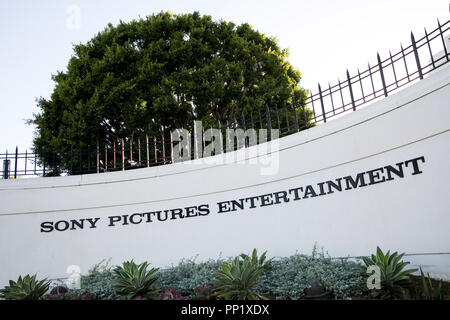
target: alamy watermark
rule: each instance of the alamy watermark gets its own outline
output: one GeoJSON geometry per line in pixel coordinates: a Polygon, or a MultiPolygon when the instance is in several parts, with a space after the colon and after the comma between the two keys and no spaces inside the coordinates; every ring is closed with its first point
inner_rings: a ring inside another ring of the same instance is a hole
{"type": "Polygon", "coordinates": [[[66,27],[70,30],[76,30],[81,28],[81,10],[79,6],[77,5],[72,4],[66,8],[66,13],[68,16],[66,20],[66,27]]]}
{"type": "Polygon", "coordinates": [[[376,289],[379,290],[381,289],[381,271],[379,267],[375,265],[372,265],[367,268],[366,273],[371,275],[367,278],[367,288],[370,290],[376,289]]]}
{"type": "Polygon", "coordinates": [[[65,284],[68,289],[81,289],[81,268],[77,265],[71,265],[67,267],[66,272],[66,273],[70,275],[68,277],[65,281],[65,284]]]}
{"type": "Polygon", "coordinates": [[[219,164],[232,163],[240,165],[258,165],[261,175],[271,175],[276,174],[279,170],[279,129],[245,129],[240,128],[232,129],[228,128],[224,129],[211,128],[204,130],[201,121],[194,121],[193,133],[186,129],[176,129],[171,132],[171,141],[173,142],[172,159],[172,163],[191,161],[192,155],[194,159],[198,159],[197,163],[214,164],[219,164]]]}

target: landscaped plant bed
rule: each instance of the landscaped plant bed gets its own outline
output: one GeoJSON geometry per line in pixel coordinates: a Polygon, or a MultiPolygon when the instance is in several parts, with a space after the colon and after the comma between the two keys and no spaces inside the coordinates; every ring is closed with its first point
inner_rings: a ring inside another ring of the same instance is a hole
{"type": "Polygon", "coordinates": [[[18,282],[11,281],[9,286],[0,291],[0,297],[7,299],[89,300],[143,300],[147,299],[168,300],[260,299],[279,300],[308,300],[351,299],[355,300],[372,299],[422,299],[447,300],[450,295],[450,282],[432,279],[420,269],[421,276],[410,275],[419,269],[406,268],[409,263],[401,261],[403,254],[384,252],[378,247],[375,255],[362,258],[364,264],[347,259],[334,259],[314,248],[312,255],[297,254],[287,257],[280,257],[267,260],[264,252],[261,256],[254,250],[250,255],[242,254],[236,257],[198,262],[193,259],[181,260],[179,264],[160,269],[151,267],[148,262],[138,263],[127,261],[118,266],[112,267],[102,262],[95,266],[85,275],[80,278],[81,288],[67,290],[61,282],[46,295],[42,296],[51,282],[45,279],[40,282],[35,281],[27,275],[24,284],[20,277],[18,282]],[[380,289],[368,290],[368,283],[374,283],[369,270],[378,269],[380,289]]]}

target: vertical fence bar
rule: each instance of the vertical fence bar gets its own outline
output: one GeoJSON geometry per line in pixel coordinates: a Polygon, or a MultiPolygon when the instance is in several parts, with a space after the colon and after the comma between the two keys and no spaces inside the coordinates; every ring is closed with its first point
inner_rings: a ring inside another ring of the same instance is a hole
{"type": "Polygon", "coordinates": [[[163,164],[165,164],[165,145],[164,132],[162,135],[162,156],[163,164]]]}
{"type": "Polygon", "coordinates": [[[79,156],[79,174],[82,174],[82,149],[80,145],[79,156]]]}
{"type": "Polygon", "coordinates": [[[382,84],[384,92],[384,96],[387,97],[388,94],[387,91],[384,75],[381,60],[378,52],[377,54],[377,59],[380,75],[382,82],[382,84]]]}
{"type": "Polygon", "coordinates": [[[138,156],[139,168],[141,165],[141,150],[140,141],[140,137],[138,137],[138,156]]]}
{"type": "Polygon", "coordinates": [[[445,54],[446,60],[449,61],[449,56],[445,42],[443,35],[442,29],[441,26],[439,19],[438,20],[438,26],[440,34],[440,35],[442,42],[445,54]]]}
{"type": "Polygon", "coordinates": [[[287,130],[288,134],[290,131],[289,119],[287,109],[286,103],[285,101],[283,106],[286,120],[287,130]]]}
{"type": "Polygon", "coordinates": [[[417,66],[419,75],[419,77],[422,81],[423,77],[422,70],[421,66],[417,49],[416,44],[416,42],[412,31],[411,34],[411,40],[414,53],[417,66]]]}
{"type": "MultiPolygon", "coordinates": [[[[203,148],[202,150],[204,151],[206,148],[205,133],[205,131],[203,127],[202,128],[202,140],[203,148]]],[[[204,154],[204,153],[203,151],[202,154],[202,159],[204,154]]]]}
{"type": "Polygon", "coordinates": [[[344,112],[345,110],[345,105],[342,92],[342,86],[339,78],[338,77],[338,82],[340,95],[342,104],[342,108],[344,112]]]}
{"type": "Polygon", "coordinates": [[[360,85],[362,95],[363,99],[363,102],[367,101],[365,99],[365,97],[363,89],[361,76],[359,68],[357,69],[358,73],[358,77],[360,85]]]}
{"type": "Polygon", "coordinates": [[[310,98],[313,111],[314,124],[315,123],[317,123],[317,120],[315,111],[314,100],[312,90],[310,92],[310,98]]]}
{"type": "Polygon", "coordinates": [[[147,166],[148,168],[150,164],[149,161],[150,154],[149,149],[149,142],[148,135],[146,135],[146,158],[147,166]]]}
{"type": "Polygon", "coordinates": [[[107,143],[105,143],[105,172],[107,172],[108,168],[108,160],[107,153],[108,155],[107,148],[107,143]]]}
{"type": "Polygon", "coordinates": [[[271,137],[271,121],[270,112],[267,104],[265,105],[266,111],[266,117],[267,125],[268,135],[268,139],[269,141],[272,140],[271,137]]]}
{"type": "Polygon", "coordinates": [[[295,103],[295,99],[294,95],[292,95],[292,99],[291,104],[292,102],[292,107],[294,115],[294,120],[296,133],[297,132],[301,131],[299,130],[299,126],[297,116],[296,108],[295,103]]]}
{"type": "Polygon", "coordinates": [[[6,156],[5,161],[6,159],[6,165],[7,167],[5,171],[6,171],[6,174],[5,179],[9,179],[10,165],[9,167],[8,158],[8,150],[6,150],[6,156]]]}
{"type": "Polygon", "coordinates": [[[398,82],[395,69],[394,64],[394,63],[391,51],[389,51],[389,52],[391,63],[392,68],[395,82],[397,88],[399,87],[398,84],[398,82]]]}
{"type": "Polygon", "coordinates": [[[96,160],[97,164],[97,173],[101,172],[100,171],[100,162],[99,164],[100,160],[99,147],[99,140],[97,137],[96,142],[96,146],[97,162],[96,160]]]}
{"type": "Polygon", "coordinates": [[[15,164],[14,175],[14,179],[17,179],[17,170],[18,154],[18,148],[16,145],[15,156],[15,164]]]}
{"type": "Polygon", "coordinates": [[[170,132],[170,155],[171,163],[174,163],[174,157],[173,142],[173,135],[171,130],[170,132]]]}
{"type": "Polygon", "coordinates": [[[376,95],[374,85],[372,74],[370,65],[368,62],[369,77],[370,75],[371,84],[373,91],[374,98],[376,98],[376,95]]]}
{"type": "MultiPolygon", "coordinates": [[[[180,133],[181,134],[179,130],[177,129],[176,129],[178,133],[178,139],[180,139],[178,142],[178,153],[180,156],[181,157],[181,137],[180,133]]],[[[173,152],[173,149],[172,151],[172,159],[174,159],[175,160],[173,152]]],[[[174,161],[171,162],[174,163],[174,161]]]]}
{"type": "Polygon", "coordinates": [[[155,164],[157,164],[157,144],[156,135],[153,140],[154,140],[154,148],[155,152],[154,157],[155,155],[155,164]]]}
{"type": "MultiPolygon", "coordinates": [[[[333,115],[335,115],[336,114],[335,109],[333,98],[332,91],[330,83],[327,84],[329,84],[329,88],[330,96],[332,107],[333,115]]],[[[305,124],[306,122],[306,117],[305,119],[305,124]]]]}
{"type": "Polygon", "coordinates": [[[122,166],[122,171],[126,170],[125,169],[125,153],[124,144],[124,140],[122,137],[121,142],[121,150],[122,166]]]}
{"type": "MultiPolygon", "coordinates": [[[[220,142],[218,146],[219,147],[221,147],[221,149],[220,153],[224,153],[224,149],[226,149],[226,147],[223,142],[222,128],[220,120],[218,120],[219,139],[220,142]]],[[[244,131],[245,129],[245,118],[244,120],[244,131]]],[[[188,143],[188,147],[189,149],[189,145],[188,143]]],[[[180,150],[180,154],[181,156],[181,152],[180,150]]],[[[181,146],[181,144],[179,145],[181,146]]],[[[180,148],[181,151],[181,147],[180,148]]]]}
{"type": "Polygon", "coordinates": [[[408,83],[410,80],[410,76],[406,61],[406,59],[403,46],[402,45],[401,43],[401,47],[402,57],[404,62],[405,70],[407,75],[408,83]]]}
{"type": "Polygon", "coordinates": [[[116,169],[116,145],[114,140],[113,145],[113,168],[116,169]]]}
{"type": "Polygon", "coordinates": [[[326,117],[324,105],[323,100],[322,92],[321,87],[319,82],[318,87],[320,100],[322,112],[324,124],[325,123],[327,122],[326,117]]]}
{"type": "Polygon", "coordinates": [[[351,83],[350,75],[348,69],[347,70],[347,78],[348,84],[350,95],[352,106],[352,110],[355,111],[356,111],[356,107],[354,97],[352,88],[351,83]]]}
{"type": "Polygon", "coordinates": [[[426,28],[424,28],[425,36],[429,51],[430,56],[431,58],[433,69],[435,68],[435,64],[434,59],[431,48],[430,43],[428,36],[428,34],[426,30],[426,28]]]}
{"type": "MultiPolygon", "coordinates": [[[[178,143],[178,151],[180,159],[181,159],[182,155],[181,142],[181,133],[177,128],[177,132],[179,132],[179,137],[180,141],[178,143]]],[[[220,128],[220,123],[219,126],[220,128]]]]}
{"type": "Polygon", "coordinates": [[[130,166],[132,166],[133,158],[133,137],[131,137],[130,142],[130,166]]]}
{"type": "MultiPolygon", "coordinates": [[[[231,128],[228,120],[227,119],[225,126],[226,127],[225,134],[225,148],[226,152],[234,151],[233,150],[234,146],[232,146],[232,142],[230,138],[230,134],[231,128]]],[[[233,142],[234,144],[234,139],[233,142]]]]}
{"type": "Polygon", "coordinates": [[[241,117],[242,127],[245,132],[246,128],[245,117],[243,113],[241,113],[241,117]]]}

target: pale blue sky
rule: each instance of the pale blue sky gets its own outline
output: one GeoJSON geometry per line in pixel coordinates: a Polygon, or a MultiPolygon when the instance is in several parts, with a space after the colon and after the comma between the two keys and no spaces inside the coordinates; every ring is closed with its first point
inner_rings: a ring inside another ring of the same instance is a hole
{"type": "Polygon", "coordinates": [[[345,76],[345,70],[355,71],[357,67],[365,68],[368,61],[374,63],[377,51],[386,56],[390,49],[397,52],[400,43],[409,44],[411,31],[421,37],[425,26],[429,31],[437,27],[436,18],[445,23],[449,18],[449,2],[445,0],[386,0],[369,1],[345,0],[337,1],[317,0],[303,1],[299,0],[219,1],[193,0],[189,1],[101,0],[92,1],[37,0],[0,0],[0,68],[2,75],[0,79],[0,152],[12,151],[18,144],[20,151],[31,146],[34,128],[24,124],[24,119],[31,118],[33,113],[38,111],[35,101],[37,96],[50,97],[54,84],[50,77],[58,70],[64,70],[71,55],[73,43],[85,43],[110,22],[117,24],[120,20],[127,21],[162,11],[170,10],[174,13],[186,13],[195,11],[212,16],[214,20],[228,20],[238,24],[247,22],[266,35],[277,37],[282,48],[290,48],[290,61],[302,74],[301,86],[315,90],[318,82],[325,84],[345,76]],[[71,29],[66,26],[70,16],[67,10],[72,4],[80,7],[80,29],[71,29]]]}

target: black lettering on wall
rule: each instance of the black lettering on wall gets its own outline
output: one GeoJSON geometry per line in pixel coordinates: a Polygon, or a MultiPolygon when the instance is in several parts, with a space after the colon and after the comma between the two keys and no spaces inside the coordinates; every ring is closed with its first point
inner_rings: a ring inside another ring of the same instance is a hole
{"type": "Polygon", "coordinates": [[[359,187],[362,187],[367,186],[364,179],[364,173],[359,173],[358,175],[357,173],[356,181],[354,180],[352,176],[347,176],[342,178],[346,181],[346,186],[345,190],[349,190],[353,188],[357,188],[359,183],[359,187]],[[351,185],[352,187],[349,186],[351,185]]]}
{"type": "Polygon", "coordinates": [[[71,220],[71,226],[70,230],[74,230],[77,228],[74,226],[78,226],[81,229],[83,229],[84,225],[84,219],[79,219],[81,220],[71,220]]]}
{"type": "Polygon", "coordinates": [[[422,156],[420,157],[406,161],[405,162],[405,166],[408,167],[408,164],[411,163],[412,163],[414,171],[412,174],[413,175],[421,174],[422,172],[419,168],[418,161],[421,160],[424,164],[425,162],[425,158],[422,156]]]}
{"type": "Polygon", "coordinates": [[[342,187],[341,184],[342,178],[340,178],[335,180],[337,183],[334,182],[330,180],[331,181],[326,181],[326,182],[328,186],[328,194],[334,193],[335,192],[331,189],[333,188],[338,191],[340,192],[342,191],[342,187]]]}
{"type": "Polygon", "coordinates": [[[237,211],[236,207],[237,207],[241,210],[245,209],[244,208],[244,200],[246,199],[238,199],[240,200],[235,201],[237,200],[232,200],[231,203],[232,208],[231,211],[237,211]]]}
{"type": "Polygon", "coordinates": [[[199,215],[201,216],[205,216],[209,214],[210,212],[209,205],[207,204],[203,204],[198,207],[199,215]]]}
{"type": "Polygon", "coordinates": [[[376,169],[368,171],[366,172],[368,173],[370,182],[369,185],[385,182],[385,178],[384,175],[381,179],[380,174],[381,173],[385,172],[383,168],[379,168],[377,169],[376,169]]]}
{"type": "Polygon", "coordinates": [[[387,177],[386,181],[394,180],[393,176],[392,178],[392,173],[401,178],[405,177],[404,176],[403,169],[402,164],[403,166],[403,161],[402,163],[398,163],[396,164],[398,168],[399,169],[397,169],[390,165],[384,167],[386,170],[387,177]]]}
{"type": "Polygon", "coordinates": [[[44,222],[42,223],[41,224],[41,232],[52,232],[54,228],[53,227],[53,222],[44,222]]]}

